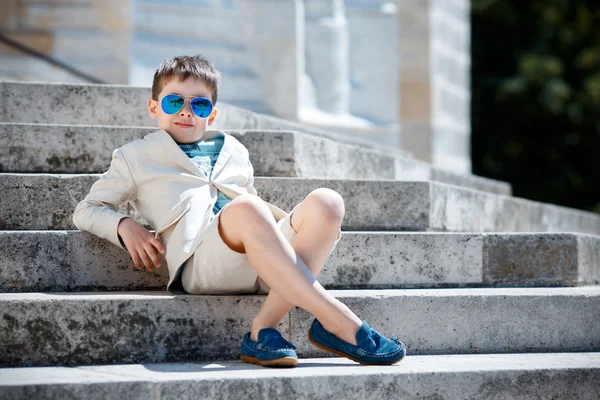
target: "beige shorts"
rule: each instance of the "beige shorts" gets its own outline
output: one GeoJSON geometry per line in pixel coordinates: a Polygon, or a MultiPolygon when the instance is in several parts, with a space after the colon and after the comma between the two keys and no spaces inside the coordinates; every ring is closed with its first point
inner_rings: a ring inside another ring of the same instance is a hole
{"type": "MultiPolygon", "coordinates": [[[[190,294],[243,294],[254,293],[265,294],[269,292],[269,287],[256,273],[245,253],[238,253],[225,244],[218,231],[218,226],[220,214],[227,206],[225,206],[210,223],[205,233],[205,238],[190,258],[184,263],[181,277],[183,289],[190,294]]],[[[291,225],[291,217],[298,205],[285,218],[278,221],[277,225],[288,242],[292,243],[297,233],[291,225]]],[[[329,254],[334,251],[341,237],[341,233],[339,238],[335,241],[329,254]]]]}

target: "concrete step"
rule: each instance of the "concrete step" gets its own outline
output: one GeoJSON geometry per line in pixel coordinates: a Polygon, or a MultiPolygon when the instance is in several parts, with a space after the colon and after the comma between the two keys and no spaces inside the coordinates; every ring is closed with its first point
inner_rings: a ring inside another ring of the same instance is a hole
{"type": "MultiPolygon", "coordinates": [[[[156,121],[149,117],[146,106],[147,100],[150,96],[150,88],[113,85],[94,85],[5,82],[0,81],[0,93],[7,101],[0,105],[0,122],[50,124],[132,126],[156,127],[156,121]],[[36,113],[22,112],[28,109],[35,109],[36,113]],[[93,106],[84,106],[93,101],[93,106]]],[[[507,183],[470,175],[457,174],[434,167],[430,164],[411,160],[409,153],[389,146],[385,147],[368,140],[319,129],[303,124],[273,117],[219,102],[217,106],[219,110],[219,115],[212,127],[227,130],[279,130],[301,132],[366,148],[378,149],[389,156],[397,157],[395,175],[400,179],[435,180],[502,194],[511,194],[511,186],[507,183]]]]}
{"type": "MultiPolygon", "coordinates": [[[[138,126],[157,127],[156,121],[149,116],[147,109],[147,101],[151,96],[150,87],[136,87],[123,85],[67,84],[0,81],[0,91],[6,100],[0,106],[0,121],[14,123],[127,126],[138,126]],[[37,112],[28,112],[24,110],[34,110],[37,112]]],[[[348,143],[363,144],[370,147],[379,147],[376,143],[349,137],[342,134],[321,130],[310,126],[257,113],[221,102],[216,105],[219,111],[218,117],[212,127],[220,129],[247,130],[282,130],[302,132],[330,138],[348,143]]]]}
{"type": "MultiPolygon", "coordinates": [[[[269,130],[227,130],[249,149],[256,176],[357,179],[433,180],[499,194],[511,195],[510,184],[472,175],[461,175],[441,170],[421,161],[408,157],[393,155],[388,151],[345,143],[326,138],[294,131],[269,130]]],[[[55,125],[14,123],[0,123],[0,147],[6,150],[0,157],[0,172],[102,173],[108,168],[113,150],[129,142],[142,137],[157,128],[151,127],[138,127],[55,125]]]]}
{"type": "MultiPolygon", "coordinates": [[[[318,278],[325,287],[342,289],[357,288],[471,287],[486,286],[573,286],[587,284],[600,284],[600,236],[573,234],[504,234],[344,232],[343,237],[318,278]]],[[[164,267],[151,271],[138,271],[127,252],[86,232],[72,231],[0,231],[0,248],[6,249],[0,253],[0,292],[64,291],[165,290],[168,279],[168,270],[164,267]]]]}
{"type": "MultiPolygon", "coordinates": [[[[315,188],[327,187],[337,191],[344,197],[346,208],[343,230],[457,231],[462,232],[572,232],[600,234],[600,216],[596,214],[532,201],[467,189],[456,186],[426,181],[419,182],[358,180],[330,180],[287,178],[256,178],[255,185],[260,196],[286,210],[290,210],[315,188]]],[[[9,174],[0,174],[0,211],[0,229],[11,230],[53,230],[74,229],[71,218],[77,203],[85,197],[93,183],[100,175],[9,174]]]]}
{"type": "MultiPolygon", "coordinates": [[[[266,296],[211,296],[173,295],[167,292],[137,292],[133,293],[32,293],[0,294],[0,333],[0,366],[7,367],[169,362],[237,358],[240,343],[266,296]]],[[[407,346],[409,354],[466,354],[487,353],[600,351],[600,322],[597,315],[600,304],[600,286],[573,288],[384,290],[332,291],[330,292],[383,334],[396,334],[407,346]]],[[[308,312],[295,308],[283,319],[278,329],[297,346],[299,357],[310,357],[326,355],[307,342],[306,335],[312,319],[308,312]]]]}
{"type": "Polygon", "coordinates": [[[409,356],[395,366],[362,366],[342,358],[316,358],[300,359],[296,369],[271,369],[235,361],[88,366],[72,368],[60,367],[10,368],[0,369],[0,396],[3,400],[31,398],[57,399],[72,398],[93,400],[116,399],[142,400],[193,399],[268,399],[354,399],[389,398],[422,400],[426,399],[485,400],[516,399],[561,399],[596,400],[600,389],[600,353],[554,353],[550,354],[508,354],[409,356]]]}
{"type": "MultiPolygon", "coordinates": [[[[0,147],[7,150],[0,156],[0,171],[9,172],[87,173],[102,173],[109,167],[113,150],[156,130],[157,128],[135,127],[18,124],[0,123],[0,147]]],[[[228,131],[248,148],[256,176],[302,177],[309,178],[395,179],[395,158],[376,149],[362,148],[355,145],[341,143],[330,139],[289,131],[236,131],[228,131]]]]}

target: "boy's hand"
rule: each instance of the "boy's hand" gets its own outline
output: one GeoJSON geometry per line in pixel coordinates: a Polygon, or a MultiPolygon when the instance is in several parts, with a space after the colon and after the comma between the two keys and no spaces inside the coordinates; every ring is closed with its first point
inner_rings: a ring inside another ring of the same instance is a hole
{"type": "Polygon", "coordinates": [[[132,259],[138,270],[143,269],[142,261],[148,271],[153,271],[152,262],[158,268],[160,268],[160,262],[158,258],[157,251],[164,255],[166,250],[160,240],[156,239],[149,231],[133,219],[128,217],[121,219],[118,225],[117,231],[130,254],[132,259]]]}

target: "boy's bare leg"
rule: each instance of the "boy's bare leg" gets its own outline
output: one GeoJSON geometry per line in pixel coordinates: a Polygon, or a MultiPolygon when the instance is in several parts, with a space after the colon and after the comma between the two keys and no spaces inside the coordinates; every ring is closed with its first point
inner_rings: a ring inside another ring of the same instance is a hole
{"type": "Polygon", "coordinates": [[[311,194],[295,212],[294,222],[299,225],[294,246],[301,252],[297,253],[285,238],[278,228],[268,208],[258,197],[249,195],[236,198],[220,215],[220,234],[226,244],[235,251],[247,253],[250,262],[262,279],[270,286],[271,290],[264,305],[253,324],[253,328],[264,327],[278,323],[294,304],[313,314],[329,332],[350,343],[355,344],[355,335],[362,322],[349,308],[329,294],[314,277],[309,265],[318,273],[323,265],[339,230],[340,221],[335,229],[324,229],[322,217],[336,219],[332,214],[343,214],[343,205],[330,207],[324,205],[321,196],[335,193],[324,188],[311,194]],[[302,229],[311,225],[319,225],[319,229],[302,229]],[[329,212],[318,212],[319,209],[329,209],[329,212]],[[320,222],[315,222],[314,218],[321,218],[320,222]],[[328,245],[324,246],[324,241],[329,241],[328,245]]]}
{"type": "MultiPolygon", "coordinates": [[[[318,276],[328,258],[332,246],[340,233],[340,229],[345,212],[343,199],[334,191],[326,189],[317,189],[309,194],[296,209],[293,214],[291,220],[292,227],[297,233],[291,244],[297,255],[307,266],[314,277],[318,276]]],[[[270,291],[263,306],[252,322],[251,339],[256,340],[259,331],[264,328],[276,328],[293,306],[274,291],[270,291]]]]}

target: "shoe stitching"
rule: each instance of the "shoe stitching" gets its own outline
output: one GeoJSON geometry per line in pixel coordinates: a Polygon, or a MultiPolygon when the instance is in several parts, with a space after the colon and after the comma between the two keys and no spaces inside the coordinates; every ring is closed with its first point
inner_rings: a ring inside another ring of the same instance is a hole
{"type": "MultiPolygon", "coordinates": [[[[393,352],[386,353],[380,354],[371,353],[364,350],[357,346],[350,344],[350,348],[343,343],[337,344],[333,344],[342,351],[349,354],[349,355],[353,355],[353,352],[357,353],[364,356],[379,358],[389,357],[397,355],[403,352],[405,347],[404,344],[396,340],[388,338],[386,336],[379,334],[381,336],[385,338],[393,341],[399,344],[399,349],[393,352]]],[[[327,340],[327,335],[332,336],[335,336],[323,329],[318,329],[321,331],[317,334],[323,334],[327,340]]],[[[314,335],[311,335],[312,339],[315,340],[314,335]]],[[[369,328],[373,329],[372,328],[369,324],[369,328]]],[[[325,345],[322,341],[321,344],[325,345]]]]}
{"type": "Polygon", "coordinates": [[[242,341],[242,346],[247,349],[248,353],[255,353],[257,354],[261,352],[259,351],[268,352],[272,352],[274,353],[290,351],[294,351],[294,349],[287,348],[279,349],[272,349],[264,346],[263,344],[259,342],[254,346],[248,344],[246,340],[242,341]]]}

